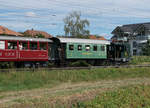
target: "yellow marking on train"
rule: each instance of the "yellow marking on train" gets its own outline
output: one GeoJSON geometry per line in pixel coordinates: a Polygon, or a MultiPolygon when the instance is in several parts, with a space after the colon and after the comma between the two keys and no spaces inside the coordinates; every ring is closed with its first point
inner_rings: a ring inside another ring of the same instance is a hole
{"type": "Polygon", "coordinates": [[[82,53],[82,55],[92,55],[92,53],[82,53]]]}
{"type": "Polygon", "coordinates": [[[72,56],[72,53],[69,55],[72,56]]]}

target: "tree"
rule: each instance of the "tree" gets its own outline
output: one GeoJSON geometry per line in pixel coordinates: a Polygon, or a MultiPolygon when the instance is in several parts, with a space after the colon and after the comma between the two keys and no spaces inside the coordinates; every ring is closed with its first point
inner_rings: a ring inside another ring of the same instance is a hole
{"type": "Polygon", "coordinates": [[[24,37],[32,37],[32,36],[25,32],[23,34],[24,37]]]}
{"type": "Polygon", "coordinates": [[[45,38],[44,35],[39,33],[40,34],[36,34],[36,38],[45,38]]]}
{"type": "Polygon", "coordinates": [[[89,36],[90,32],[90,31],[85,28],[89,27],[90,24],[88,20],[86,19],[81,19],[81,13],[76,11],[73,11],[73,12],[69,14],[69,15],[64,18],[64,22],[65,24],[64,26],[65,36],[69,36],[73,37],[82,38],[86,36],[89,36]]]}
{"type": "Polygon", "coordinates": [[[143,55],[150,56],[150,41],[149,39],[145,45],[144,45],[142,49],[143,53],[143,55]]]}

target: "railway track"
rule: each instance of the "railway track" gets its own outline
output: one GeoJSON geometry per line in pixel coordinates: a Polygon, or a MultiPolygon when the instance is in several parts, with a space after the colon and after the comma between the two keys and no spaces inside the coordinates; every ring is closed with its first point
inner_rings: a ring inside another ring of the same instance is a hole
{"type": "Polygon", "coordinates": [[[150,64],[147,64],[143,65],[122,65],[108,66],[96,66],[82,67],[60,67],[46,68],[19,68],[5,69],[0,69],[0,72],[10,72],[14,71],[19,72],[25,71],[32,72],[36,72],[38,70],[50,70],[48,71],[55,70],[75,70],[88,69],[103,68],[129,68],[144,67],[150,67],[150,64]]]}

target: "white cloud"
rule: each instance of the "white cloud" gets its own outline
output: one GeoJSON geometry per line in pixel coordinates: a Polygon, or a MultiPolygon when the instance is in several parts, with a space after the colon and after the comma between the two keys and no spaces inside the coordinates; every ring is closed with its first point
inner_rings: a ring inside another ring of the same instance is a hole
{"type": "Polygon", "coordinates": [[[10,12],[12,13],[9,12],[7,13],[0,13],[0,16],[9,16],[14,15],[18,15],[18,13],[16,12],[10,12]]]}
{"type": "MultiPolygon", "coordinates": [[[[63,25],[63,19],[67,14],[73,10],[81,11],[81,12],[84,16],[84,18],[86,18],[90,20],[92,25],[91,30],[99,34],[105,32],[105,31],[95,30],[96,26],[97,28],[99,27],[105,29],[107,31],[111,29],[111,30],[116,26],[118,26],[115,24],[125,23],[129,23],[129,21],[124,19],[128,19],[136,19],[140,19],[144,21],[145,18],[150,18],[150,13],[149,15],[150,7],[149,8],[150,1],[148,0],[97,0],[0,0],[0,16],[3,17],[8,17],[6,18],[2,18],[10,21],[11,19],[13,20],[17,20],[21,19],[20,22],[22,21],[24,27],[30,27],[26,25],[31,25],[33,26],[38,24],[39,28],[47,27],[47,30],[59,27],[60,28],[56,30],[59,32],[63,25]],[[2,13],[1,10],[7,11],[2,13]],[[24,19],[24,16],[28,16],[26,17],[24,19]],[[127,22],[122,22],[122,21],[126,21],[127,22]],[[52,16],[55,15],[57,16],[52,16]],[[45,26],[48,25],[50,26],[45,26]]],[[[18,28],[19,30],[19,27],[15,27],[18,28]]]]}
{"type": "Polygon", "coordinates": [[[30,29],[34,27],[34,24],[27,23],[23,22],[19,22],[19,23],[16,21],[12,21],[14,22],[8,22],[10,23],[4,22],[0,22],[0,25],[4,26],[10,29],[14,30],[18,32],[22,31],[22,32],[26,30],[26,29],[30,29]]]}
{"type": "Polygon", "coordinates": [[[107,38],[111,36],[107,33],[100,33],[99,36],[105,36],[103,37],[107,38]]]}
{"type": "Polygon", "coordinates": [[[33,12],[27,12],[26,11],[25,16],[30,17],[36,17],[37,15],[33,12]]]}
{"type": "MultiPolygon", "coordinates": [[[[148,0],[108,0],[104,1],[100,0],[75,0],[77,1],[69,0],[64,0],[66,1],[60,0],[22,0],[11,0],[13,1],[5,0],[0,0],[2,7],[3,5],[6,7],[20,9],[35,9],[39,10],[43,9],[47,9],[47,11],[52,10],[53,10],[56,12],[61,11],[65,11],[63,12],[67,13],[73,10],[80,10],[84,12],[88,15],[97,15],[97,16],[102,14],[108,16],[113,16],[132,17],[139,17],[143,18],[143,16],[145,17],[149,17],[148,13],[149,13],[148,11],[143,13],[144,12],[139,10],[146,9],[150,9],[149,7],[150,1],[148,0]]],[[[29,12],[28,11],[27,16],[33,16],[36,14],[33,12],[29,12]]]]}

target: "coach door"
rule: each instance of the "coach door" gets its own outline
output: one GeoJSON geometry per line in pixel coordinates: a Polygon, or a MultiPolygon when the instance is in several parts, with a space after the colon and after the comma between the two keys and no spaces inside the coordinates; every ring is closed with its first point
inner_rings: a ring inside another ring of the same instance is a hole
{"type": "Polygon", "coordinates": [[[26,61],[27,57],[28,59],[29,53],[29,42],[27,41],[19,41],[19,61],[26,61]]]}

